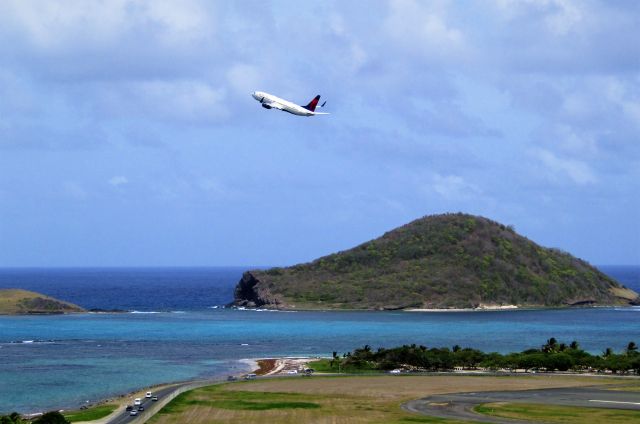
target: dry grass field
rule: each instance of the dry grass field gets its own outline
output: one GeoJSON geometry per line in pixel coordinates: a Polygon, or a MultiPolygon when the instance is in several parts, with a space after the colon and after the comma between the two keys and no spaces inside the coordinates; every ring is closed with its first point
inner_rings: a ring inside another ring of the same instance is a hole
{"type": "Polygon", "coordinates": [[[178,423],[328,423],[336,424],[379,423],[421,423],[455,422],[415,415],[401,410],[400,405],[409,400],[431,395],[467,391],[520,390],[559,387],[571,387],[620,383],[620,380],[574,376],[555,376],[494,377],[484,376],[369,376],[294,378],[276,378],[211,386],[185,393],[177,398],[152,419],[153,424],[178,423]]]}

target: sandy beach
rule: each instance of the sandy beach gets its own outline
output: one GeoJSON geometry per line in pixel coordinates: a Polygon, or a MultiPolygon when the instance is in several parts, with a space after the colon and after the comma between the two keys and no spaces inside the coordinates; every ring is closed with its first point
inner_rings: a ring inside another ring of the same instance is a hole
{"type": "Polygon", "coordinates": [[[257,368],[253,371],[257,375],[263,376],[286,375],[291,375],[301,373],[303,373],[306,368],[308,368],[307,364],[312,361],[319,359],[320,358],[298,357],[285,357],[281,358],[265,358],[256,360],[257,368]]]}
{"type": "Polygon", "coordinates": [[[481,305],[475,308],[440,308],[442,309],[434,308],[416,308],[404,309],[404,311],[409,312],[461,312],[484,311],[489,311],[510,310],[519,309],[518,305],[481,305]]]}

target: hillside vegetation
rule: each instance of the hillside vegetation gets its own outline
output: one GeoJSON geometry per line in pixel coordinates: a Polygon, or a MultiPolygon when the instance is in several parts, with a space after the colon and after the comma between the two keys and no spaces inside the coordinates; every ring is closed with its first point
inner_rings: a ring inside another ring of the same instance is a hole
{"type": "Polygon", "coordinates": [[[0,314],[8,315],[19,314],[52,314],[76,312],[83,312],[84,309],[76,305],[62,301],[34,292],[18,289],[0,289],[0,314]]]}
{"type": "Polygon", "coordinates": [[[269,307],[284,309],[336,309],[476,308],[509,305],[543,307],[587,305],[620,305],[638,302],[638,294],[624,287],[585,262],[557,249],[544,248],[517,234],[512,228],[481,217],[462,214],[446,214],[421,218],[352,249],[323,257],[311,262],[290,267],[246,272],[236,287],[234,304],[238,306],[269,307]]]}

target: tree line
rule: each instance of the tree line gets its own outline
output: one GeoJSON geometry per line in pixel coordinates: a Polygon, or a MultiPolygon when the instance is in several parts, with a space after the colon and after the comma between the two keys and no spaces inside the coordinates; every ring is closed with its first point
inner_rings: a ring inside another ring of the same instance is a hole
{"type": "Polygon", "coordinates": [[[373,370],[386,371],[396,369],[411,371],[450,371],[456,369],[465,369],[508,370],[543,371],[606,372],[617,374],[635,373],[640,375],[640,354],[636,342],[629,342],[625,350],[617,353],[607,347],[600,355],[593,355],[583,350],[576,340],[568,344],[559,342],[553,337],[539,348],[525,350],[518,353],[501,354],[496,352],[487,353],[471,348],[463,348],[459,346],[434,348],[414,344],[391,348],[380,348],[374,351],[369,344],[340,356],[335,351],[329,362],[330,369],[338,371],[373,370]]]}
{"type": "Polygon", "coordinates": [[[0,416],[0,424],[67,424],[71,424],[60,412],[56,411],[52,411],[44,414],[33,420],[28,420],[23,418],[19,413],[15,412],[8,415],[0,416]]]}

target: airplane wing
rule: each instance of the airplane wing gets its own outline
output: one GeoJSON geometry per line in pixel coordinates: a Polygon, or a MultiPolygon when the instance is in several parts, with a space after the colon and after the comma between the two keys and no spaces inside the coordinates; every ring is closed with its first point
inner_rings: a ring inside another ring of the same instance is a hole
{"type": "Polygon", "coordinates": [[[275,102],[265,102],[263,104],[276,109],[280,110],[284,110],[284,106],[279,103],[275,102]]]}
{"type": "Polygon", "coordinates": [[[331,113],[319,112],[313,112],[313,115],[328,115],[331,113]]]}

